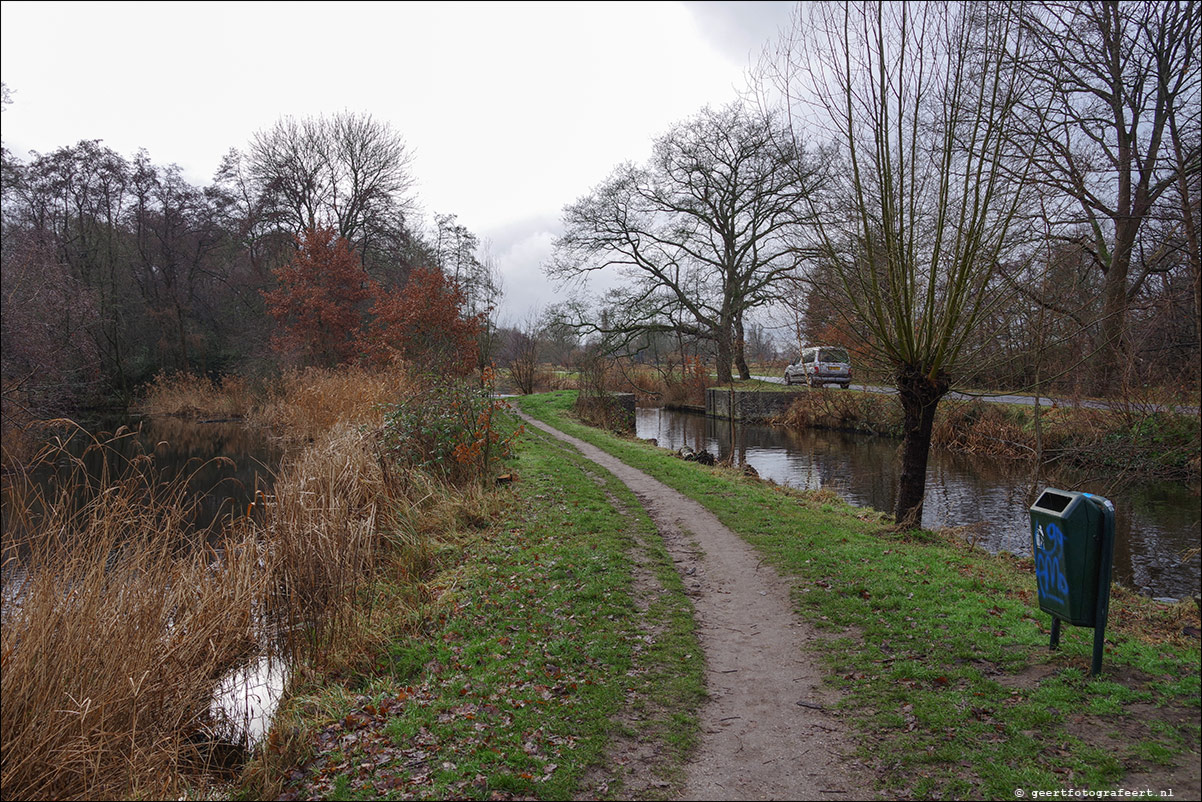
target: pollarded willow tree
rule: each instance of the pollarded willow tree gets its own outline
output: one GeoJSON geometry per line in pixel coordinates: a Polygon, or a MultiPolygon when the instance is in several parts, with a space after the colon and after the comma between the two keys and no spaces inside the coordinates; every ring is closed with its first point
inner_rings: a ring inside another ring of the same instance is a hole
{"type": "MultiPolygon", "coordinates": [[[[782,137],[781,125],[753,114],[740,104],[716,110],[706,109],[657,140],[647,166],[621,165],[599,187],[563,210],[564,233],[558,240],[546,273],[560,279],[579,278],[595,271],[620,272],[626,281],[609,295],[606,314],[583,325],[607,335],[635,339],[648,333],[673,332],[714,342],[718,379],[728,383],[739,344],[737,336],[746,311],[773,301],[779,286],[792,274],[799,257],[787,234],[805,214],[805,197],[819,178],[819,165],[794,138],[782,137]]],[[[748,373],[740,358],[740,373],[748,373]]]]}
{"type": "Polygon", "coordinates": [[[784,97],[793,120],[806,120],[807,131],[824,130],[839,150],[842,161],[813,216],[823,269],[834,276],[841,311],[874,354],[892,366],[904,414],[904,437],[895,516],[900,525],[915,526],[921,522],[927,461],[935,411],[963,362],[972,357],[973,334],[997,299],[994,271],[1010,249],[1012,226],[1025,183],[1009,134],[1020,89],[1005,57],[1021,46],[1016,19],[1009,3],[844,2],[803,5],[777,52],[764,63],[763,78],[784,97]]]}

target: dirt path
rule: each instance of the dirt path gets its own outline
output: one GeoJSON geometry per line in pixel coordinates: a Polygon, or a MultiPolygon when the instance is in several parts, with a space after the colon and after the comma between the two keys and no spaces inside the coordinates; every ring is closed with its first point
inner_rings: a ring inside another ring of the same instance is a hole
{"type": "Polygon", "coordinates": [[[699,504],[597,448],[524,415],[525,421],[576,447],[586,457],[612,472],[636,494],[658,527],[693,600],[706,666],[707,701],[701,712],[701,743],[688,768],[682,800],[754,800],[867,799],[873,792],[865,768],[844,758],[855,749],[845,724],[827,708],[834,699],[820,686],[821,672],[806,646],[821,637],[792,613],[788,586],[748,545],[699,504]]]}

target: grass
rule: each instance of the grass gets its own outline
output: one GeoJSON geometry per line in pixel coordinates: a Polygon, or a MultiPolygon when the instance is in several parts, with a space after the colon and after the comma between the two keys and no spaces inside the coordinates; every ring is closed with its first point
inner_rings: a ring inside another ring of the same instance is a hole
{"type": "MultiPolygon", "coordinates": [[[[188,501],[186,477],[163,483],[149,458],[136,459],[99,477],[86,476],[85,456],[72,456],[64,446],[45,447],[40,458],[60,467],[58,484],[40,485],[21,471],[5,473],[5,589],[3,605],[0,741],[4,798],[173,798],[209,766],[213,756],[207,745],[224,734],[225,724],[209,714],[215,679],[256,649],[260,632],[253,612],[268,587],[259,552],[240,523],[209,542],[187,528],[195,502],[188,501]]],[[[89,450],[105,450],[109,443],[96,439],[89,450]]]]}
{"type": "MultiPolygon", "coordinates": [[[[148,453],[124,459],[107,439],[95,439],[82,456],[73,456],[67,442],[53,441],[23,464],[4,464],[4,552],[6,577],[2,611],[2,795],[6,798],[175,798],[195,790],[221,741],[230,735],[230,722],[215,721],[209,710],[216,682],[239,663],[272,645],[304,674],[327,676],[354,671],[373,660],[380,644],[413,632],[420,619],[411,611],[424,601],[419,584],[437,545],[428,528],[450,528],[458,518],[487,519],[491,508],[474,492],[445,493],[435,482],[387,464],[376,447],[376,427],[384,417],[376,402],[389,386],[396,393],[398,376],[310,372],[289,377],[250,413],[286,426],[292,449],[269,495],[261,495],[248,510],[218,521],[213,532],[193,532],[190,522],[198,502],[188,492],[189,475],[165,481],[148,453]],[[373,580],[382,572],[396,578],[388,617],[379,615],[373,580]],[[57,479],[47,484],[36,479],[37,470],[58,468],[57,479]],[[105,466],[103,474],[91,474],[89,461],[105,466]],[[93,461],[95,452],[113,452],[93,461]]],[[[232,409],[204,382],[185,379],[181,387],[159,386],[161,398],[185,399],[183,411],[196,416],[232,409]]]]}
{"type": "MultiPolygon", "coordinates": [[[[544,799],[569,798],[584,789],[593,798],[611,798],[632,788],[643,798],[666,798],[679,788],[681,762],[696,738],[695,711],[702,698],[702,668],[689,605],[672,564],[651,523],[630,491],[608,474],[539,432],[524,436],[510,466],[519,479],[497,493],[507,502],[495,520],[468,531],[438,559],[438,571],[426,581],[427,600],[418,629],[383,646],[373,669],[299,689],[275,723],[275,733],[296,729],[308,745],[291,755],[303,775],[282,790],[285,797],[480,799],[513,796],[544,799]],[[614,759],[615,743],[655,744],[655,760],[635,766],[614,759]]],[[[388,598],[388,578],[376,581],[376,598],[388,598]]],[[[278,762],[273,774],[295,776],[286,760],[278,762]]]]}
{"type": "Polygon", "coordinates": [[[595,432],[569,419],[571,392],[520,399],[522,409],[602,448],[704,504],[794,580],[798,614],[837,636],[822,647],[829,681],[843,693],[845,707],[858,721],[863,758],[877,766],[880,793],[887,798],[1013,798],[1014,788],[1053,790],[1068,786],[1099,788],[1115,787],[1154,756],[1156,764],[1198,760],[1199,652],[1197,639],[1183,633],[1182,624],[1198,627],[1197,608],[1190,603],[1169,607],[1118,589],[1113,597],[1102,679],[1088,679],[1093,632],[1068,627],[1059,652],[1048,652],[1050,618],[1038,610],[1030,561],[989,556],[932,532],[895,533],[876,513],[847,507],[828,497],[796,492],[671,458],[651,445],[595,432]]]}

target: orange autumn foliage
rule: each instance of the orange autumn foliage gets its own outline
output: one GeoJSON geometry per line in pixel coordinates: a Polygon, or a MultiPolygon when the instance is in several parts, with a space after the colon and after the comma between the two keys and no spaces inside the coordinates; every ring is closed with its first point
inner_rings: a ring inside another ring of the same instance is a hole
{"type": "Polygon", "coordinates": [[[437,269],[413,268],[405,286],[380,292],[371,310],[373,318],[364,339],[364,350],[370,360],[380,363],[399,358],[425,370],[461,375],[469,373],[476,366],[479,317],[464,319],[461,315],[464,299],[462,292],[437,269]]]}
{"type": "Polygon", "coordinates": [[[369,277],[351,245],[331,228],[308,229],[297,238],[297,253],[289,262],[273,271],[278,281],[277,290],[262,293],[269,313],[280,327],[272,339],[272,348],[307,365],[332,366],[348,361],[359,353],[365,303],[377,295],[376,283],[369,277]]]}
{"type": "Polygon", "coordinates": [[[368,275],[352,246],[328,227],[307,230],[297,238],[297,253],[288,263],[273,271],[279,283],[276,290],[262,293],[269,313],[279,326],[271,341],[274,349],[303,365],[329,367],[356,361],[379,366],[400,359],[422,370],[457,375],[467,374],[476,366],[479,317],[462,318],[463,293],[437,268],[414,268],[403,286],[384,289],[368,275]]]}

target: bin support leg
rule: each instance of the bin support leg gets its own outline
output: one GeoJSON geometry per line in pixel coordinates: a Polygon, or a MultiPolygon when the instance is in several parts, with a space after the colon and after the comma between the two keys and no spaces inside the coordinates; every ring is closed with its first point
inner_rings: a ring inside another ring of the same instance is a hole
{"type": "Polygon", "coordinates": [[[1094,644],[1091,668],[1091,676],[1096,677],[1101,673],[1104,647],[1104,637],[1108,615],[1109,591],[1109,566],[1104,566],[1103,579],[1106,583],[1100,591],[1098,597],[1095,615],[1096,621],[1094,629],[1094,644]]]}
{"type": "Polygon", "coordinates": [[[1051,632],[1050,644],[1049,649],[1054,650],[1058,648],[1060,636],[1061,620],[1057,617],[1053,615],[1053,620],[1051,632]]]}

